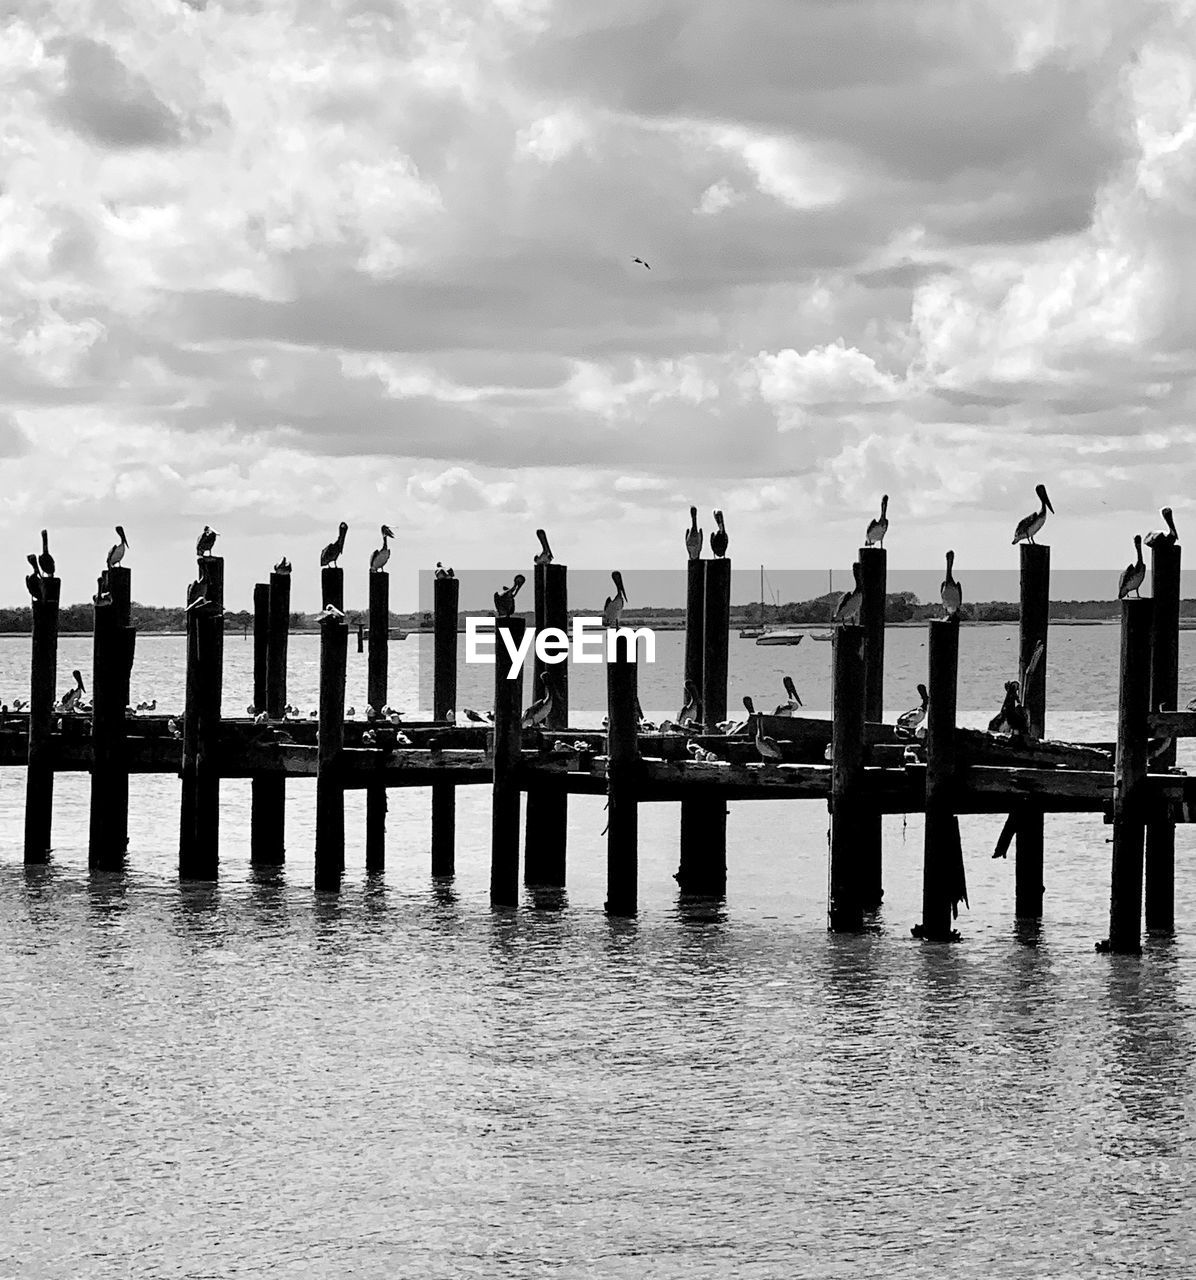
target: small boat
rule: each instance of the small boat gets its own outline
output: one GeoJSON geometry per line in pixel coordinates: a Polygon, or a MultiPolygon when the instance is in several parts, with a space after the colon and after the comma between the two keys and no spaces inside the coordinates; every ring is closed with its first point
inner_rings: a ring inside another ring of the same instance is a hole
{"type": "Polygon", "coordinates": [[[755,641],[756,645],[799,645],[807,633],[795,627],[777,627],[765,631],[757,637],[755,641]]]}
{"type": "Polygon", "coordinates": [[[816,632],[812,631],[807,633],[810,639],[817,642],[829,642],[833,640],[834,636],[833,631],[820,631],[816,632]]]}

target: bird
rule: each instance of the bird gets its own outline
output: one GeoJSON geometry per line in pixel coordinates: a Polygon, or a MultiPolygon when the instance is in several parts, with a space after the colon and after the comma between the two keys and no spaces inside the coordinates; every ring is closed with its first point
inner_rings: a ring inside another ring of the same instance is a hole
{"type": "Polygon", "coordinates": [[[720,558],[725,557],[729,540],[725,529],[723,513],[718,510],[714,510],[713,515],[718,527],[711,537],[710,542],[710,547],[715,556],[720,558]]]}
{"type": "Polygon", "coordinates": [[[704,539],[703,531],[698,527],[696,506],[690,506],[691,524],[685,534],[685,544],[689,559],[696,560],[700,558],[704,539]]]}
{"type": "Polygon", "coordinates": [[[803,705],[795,687],[792,677],[785,675],[782,680],[788,697],[788,701],[777,706],[774,715],[791,718],[796,716],[798,711],[803,705]]]}
{"type": "Polygon", "coordinates": [[[510,587],[505,588],[500,592],[494,592],[495,617],[509,617],[514,615],[516,597],[520,589],[526,580],[522,574],[516,574],[510,587]]]}
{"type": "Polygon", "coordinates": [[[1137,598],[1145,576],[1145,565],[1142,554],[1142,535],[1135,535],[1134,540],[1136,551],[1136,561],[1127,566],[1123,571],[1120,578],[1118,593],[1118,599],[1125,599],[1132,590],[1137,598]]]}
{"type": "Polygon", "coordinates": [[[536,529],[536,535],[540,542],[542,551],[534,557],[533,563],[537,565],[544,564],[551,564],[554,558],[544,529],[536,529]]]}
{"type": "Polygon", "coordinates": [[[216,539],[219,533],[205,524],[196,544],[196,555],[202,557],[210,556],[216,539]]]}
{"type": "Polygon", "coordinates": [[[288,559],[284,556],[274,567],[274,572],[285,575],[290,575],[292,567],[288,559]]]}
{"type": "Polygon", "coordinates": [[[450,572],[445,569],[442,562],[436,562],[435,577],[437,579],[443,579],[450,576],[450,572]]]}
{"type": "Polygon", "coordinates": [[[694,725],[701,724],[702,720],[701,700],[695,682],[686,680],[684,686],[684,701],[676,719],[679,725],[694,725]]]}
{"type": "Polygon", "coordinates": [[[363,746],[372,746],[376,744],[376,733],[372,730],[368,730],[362,733],[361,741],[363,746]]]}
{"type": "Polygon", "coordinates": [[[93,598],[93,604],[99,607],[113,604],[110,591],[108,571],[104,570],[97,578],[97,591],[93,598]]]}
{"type": "Polygon", "coordinates": [[[188,588],[185,611],[189,612],[208,604],[202,579],[195,579],[188,588]]]}
{"type": "Polygon", "coordinates": [[[252,717],[254,723],[259,725],[268,724],[270,718],[268,712],[264,710],[257,713],[252,717]]]}
{"type": "Polygon", "coordinates": [[[896,722],[896,729],[912,734],[922,723],[926,717],[928,705],[928,691],[925,684],[917,684],[917,691],[921,700],[920,704],[899,715],[896,722]]]}
{"type": "Polygon", "coordinates": [[[315,617],[316,621],[322,623],[329,621],[343,621],[345,617],[344,611],[331,603],[326,603],[323,608],[315,617]]]}
{"type": "Polygon", "coordinates": [[[107,555],[107,567],[110,569],[120,564],[123,560],[125,553],[129,546],[123,527],[115,525],[115,531],[120,540],[110,550],[107,555]]]}
{"type": "Polygon", "coordinates": [[[1034,546],[1034,535],[1040,531],[1045,523],[1048,509],[1053,515],[1054,509],[1049,499],[1045,486],[1041,483],[1036,486],[1035,491],[1040,500],[1040,508],[1021,519],[1016,526],[1013,538],[1012,544],[1025,541],[1034,546]]]}
{"type": "Polygon", "coordinates": [[[54,576],[56,567],[54,558],[49,550],[48,541],[48,531],[44,529],[41,531],[42,551],[38,559],[39,566],[43,574],[48,577],[54,576]]]}
{"type": "Polygon", "coordinates": [[[44,599],[43,579],[36,555],[30,553],[26,558],[33,570],[25,579],[27,588],[32,599],[37,600],[44,599]]]}
{"type": "Polygon", "coordinates": [[[947,617],[958,617],[962,602],[962,590],[961,585],[953,576],[953,566],[955,554],[953,550],[948,550],[946,554],[946,575],[940,587],[940,597],[947,617]]]}
{"type": "Polygon", "coordinates": [[[702,747],[699,743],[690,741],[686,745],[686,750],[693,758],[696,762],[714,762],[719,759],[714,753],[702,747]]]}
{"type": "Polygon", "coordinates": [[[541,684],[544,691],[541,697],[532,703],[525,712],[522,718],[521,729],[530,729],[544,725],[551,714],[553,709],[553,694],[551,680],[552,672],[546,670],[541,673],[541,684]]]}
{"type": "Polygon", "coordinates": [[[649,264],[641,258],[635,257],[631,260],[635,263],[641,265],[646,269],[650,270],[651,269],[649,264]]]}
{"type": "Polygon", "coordinates": [[[320,557],[320,567],[336,566],[340,556],[343,552],[345,540],[348,530],[347,522],[341,521],[339,526],[337,539],[323,548],[320,557]]]}
{"type": "Polygon", "coordinates": [[[182,737],[182,731],[175,718],[170,718],[167,722],[167,728],[169,735],[176,739],[182,737]]]}
{"type": "Polygon", "coordinates": [[[76,669],[72,673],[76,683],[62,697],[60,702],[61,708],[65,713],[76,709],[85,691],[84,684],[80,671],[76,669]]]}
{"type": "Polygon", "coordinates": [[[612,571],[612,580],[616,588],[616,595],[607,598],[604,604],[602,616],[603,627],[612,628],[618,627],[623,608],[627,601],[627,597],[620,571],[612,571]]]}
{"type": "Polygon", "coordinates": [[[879,517],[868,524],[866,532],[865,541],[866,546],[878,545],[883,546],[883,541],[888,529],[887,509],[888,495],[882,495],[879,517]]]}
{"type": "Polygon", "coordinates": [[[1006,731],[1013,735],[1028,736],[1030,731],[1028,714],[1020,699],[1020,687],[1018,681],[1006,681],[1005,686],[1005,695],[998,713],[990,721],[988,727],[989,732],[995,733],[1006,731]]]}
{"type": "Polygon", "coordinates": [[[464,717],[471,723],[488,724],[492,723],[493,718],[492,713],[483,714],[471,708],[466,707],[462,709],[464,717]]]}
{"type": "Polygon", "coordinates": [[[771,760],[779,761],[783,759],[781,748],[775,739],[764,735],[761,718],[757,715],[756,724],[755,745],[762,758],[766,761],[771,760]]]}
{"type": "Polygon", "coordinates": [[[852,589],[842,595],[836,607],[833,622],[843,624],[858,622],[863,598],[863,589],[861,577],[861,567],[858,561],[853,563],[852,570],[855,585],[852,589]]]}
{"type": "Polygon", "coordinates": [[[1178,534],[1173,520],[1172,509],[1168,507],[1163,507],[1160,513],[1167,527],[1168,532],[1152,531],[1144,537],[1144,544],[1151,547],[1158,545],[1174,545],[1178,540],[1178,534]]]}
{"type": "Polygon", "coordinates": [[[386,523],[381,525],[382,546],[373,552],[370,559],[369,568],[371,572],[381,572],[389,560],[391,553],[388,544],[388,539],[396,537],[393,531],[386,523]]]}

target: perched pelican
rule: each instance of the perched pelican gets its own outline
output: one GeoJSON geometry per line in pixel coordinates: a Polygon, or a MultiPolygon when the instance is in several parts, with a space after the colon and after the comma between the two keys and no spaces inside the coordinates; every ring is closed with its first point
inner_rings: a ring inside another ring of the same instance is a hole
{"type": "Polygon", "coordinates": [[[612,597],[608,597],[604,604],[602,619],[603,626],[609,628],[617,628],[627,598],[620,571],[612,571],[612,580],[616,588],[616,594],[612,597]]]}
{"type": "Polygon", "coordinates": [[[123,560],[125,553],[129,546],[123,527],[115,525],[115,531],[120,541],[111,548],[107,556],[107,567],[110,569],[120,564],[123,560]]]}
{"type": "Polygon", "coordinates": [[[345,613],[339,608],[331,603],[326,603],[323,608],[315,617],[316,621],[322,623],[328,621],[343,621],[345,617],[345,613]]]}
{"type": "Polygon", "coordinates": [[[691,525],[685,535],[685,544],[689,559],[696,560],[700,558],[704,538],[703,531],[698,527],[697,518],[697,509],[694,505],[690,507],[691,525]]]}
{"type": "Polygon", "coordinates": [[[382,546],[371,554],[369,568],[371,572],[379,572],[383,570],[389,559],[391,553],[388,544],[388,539],[396,537],[393,531],[387,524],[381,525],[382,546]]]}
{"type": "Polygon", "coordinates": [[[803,705],[795,687],[792,677],[784,675],[783,682],[788,699],[786,703],[778,705],[773,715],[792,718],[796,716],[798,711],[803,705]]]}
{"type": "Polygon", "coordinates": [[[1145,579],[1145,565],[1142,554],[1142,535],[1135,535],[1134,540],[1136,551],[1136,561],[1128,566],[1121,574],[1118,593],[1118,599],[1125,599],[1132,590],[1137,598],[1139,594],[1139,589],[1145,579]]]}
{"type": "Polygon", "coordinates": [[[701,701],[699,693],[693,681],[686,681],[684,687],[684,700],[683,705],[677,717],[678,725],[697,724],[702,723],[701,701]]]}
{"type": "Polygon", "coordinates": [[[335,541],[327,545],[322,551],[320,557],[320,567],[336,566],[340,556],[343,552],[345,540],[348,530],[347,522],[342,521],[339,525],[338,537],[335,541]]]}
{"type": "Polygon", "coordinates": [[[635,257],[631,260],[635,263],[643,266],[650,271],[650,265],[646,263],[643,259],[638,257],[635,257]]]}
{"type": "Polygon", "coordinates": [[[1163,507],[1160,513],[1167,527],[1167,532],[1151,531],[1144,538],[1145,545],[1152,547],[1159,544],[1172,545],[1178,541],[1178,534],[1173,520],[1172,509],[1168,507],[1163,507]]]}
{"type": "Polygon", "coordinates": [[[542,551],[534,557],[533,563],[537,565],[542,564],[548,564],[552,563],[554,558],[544,529],[536,529],[536,535],[540,542],[542,551]]]}
{"type": "Polygon", "coordinates": [[[844,624],[858,622],[863,598],[863,591],[861,577],[861,568],[859,562],[854,562],[852,568],[853,576],[855,585],[852,590],[843,594],[836,607],[833,622],[844,624]]]}
{"type": "Polygon", "coordinates": [[[98,606],[112,605],[112,598],[110,592],[108,571],[104,570],[97,578],[97,592],[93,597],[93,603],[98,606]]]}
{"type": "Polygon", "coordinates": [[[1022,518],[1017,524],[1012,542],[1014,544],[1025,540],[1034,546],[1034,535],[1040,531],[1045,523],[1048,510],[1053,514],[1054,510],[1044,485],[1040,483],[1036,487],[1035,491],[1040,500],[1040,509],[1022,518]]]}
{"type": "Polygon", "coordinates": [[[281,574],[290,575],[292,567],[288,559],[284,556],[274,567],[274,572],[281,574]]]}
{"type": "Polygon", "coordinates": [[[494,592],[495,617],[509,617],[515,614],[515,602],[518,592],[526,580],[522,574],[516,574],[511,586],[499,592],[494,592]]]}
{"type": "Polygon", "coordinates": [[[728,536],[725,529],[723,513],[718,510],[714,510],[713,515],[718,527],[711,537],[710,544],[711,549],[715,556],[720,558],[725,557],[728,545],[728,536]]]}
{"type": "Polygon", "coordinates": [[[441,562],[436,562],[435,577],[437,579],[443,579],[451,576],[451,571],[446,570],[441,562]]]}
{"type": "Polygon", "coordinates": [[[85,691],[81,672],[77,669],[72,672],[76,683],[62,696],[60,704],[63,711],[68,712],[76,709],[85,691]]]}
{"type": "Polygon", "coordinates": [[[772,760],[779,761],[783,759],[782,751],[776,740],[763,734],[762,721],[757,715],[756,724],[755,745],[762,758],[766,761],[772,760]]]}
{"type": "Polygon", "coordinates": [[[883,541],[888,529],[887,509],[888,495],[882,495],[879,517],[869,523],[866,531],[865,546],[879,545],[883,546],[883,541]]]}
{"type": "Polygon", "coordinates": [[[202,579],[196,579],[188,586],[187,599],[184,610],[188,612],[208,604],[202,579]]]}
{"type": "Polygon", "coordinates": [[[947,617],[958,617],[962,602],[962,591],[961,584],[953,577],[954,550],[948,550],[946,554],[946,575],[940,587],[940,597],[947,617]]]}
{"type": "Polygon", "coordinates": [[[917,684],[917,691],[921,699],[921,704],[899,715],[896,722],[897,729],[907,732],[912,733],[922,724],[926,717],[928,705],[928,690],[924,684],[917,684]]]}
{"type": "Polygon", "coordinates": [[[553,706],[553,692],[550,678],[554,673],[545,669],[541,674],[541,684],[544,691],[541,697],[532,703],[524,713],[521,723],[521,728],[526,729],[536,728],[545,724],[552,712],[553,706]]]}
{"type": "Polygon", "coordinates": [[[55,560],[49,550],[48,541],[48,531],[44,529],[41,531],[42,551],[38,559],[39,566],[44,576],[55,576],[55,560]]]}
{"type": "Polygon", "coordinates": [[[1005,686],[1005,693],[1003,702],[996,716],[989,722],[988,730],[994,733],[1005,731],[1015,735],[1028,736],[1030,732],[1028,715],[1020,700],[1020,687],[1018,681],[1006,681],[1005,686]]]}
{"type": "Polygon", "coordinates": [[[25,581],[31,598],[36,600],[44,598],[42,575],[36,555],[31,553],[27,556],[27,560],[32,567],[32,572],[26,576],[25,581]]]}
{"type": "Polygon", "coordinates": [[[205,524],[196,544],[196,555],[202,557],[210,556],[216,539],[219,533],[205,524]]]}

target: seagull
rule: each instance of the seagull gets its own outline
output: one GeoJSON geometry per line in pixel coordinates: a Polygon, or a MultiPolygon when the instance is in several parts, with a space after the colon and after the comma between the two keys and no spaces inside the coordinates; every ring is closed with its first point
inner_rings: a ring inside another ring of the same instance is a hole
{"type": "Polygon", "coordinates": [[[602,626],[617,629],[624,605],[628,602],[620,571],[612,571],[612,580],[616,588],[616,594],[612,597],[605,599],[602,616],[602,626]]]}
{"type": "Polygon", "coordinates": [[[792,677],[785,675],[782,680],[789,700],[785,703],[778,705],[773,714],[777,716],[792,718],[796,716],[798,711],[803,705],[795,687],[792,677]]]}
{"type": "Polygon", "coordinates": [[[284,556],[274,567],[274,572],[284,575],[290,575],[292,567],[288,559],[284,556]]]}
{"type": "Polygon", "coordinates": [[[521,729],[530,729],[544,725],[552,713],[553,707],[553,695],[550,679],[552,672],[546,670],[541,673],[541,682],[544,692],[541,697],[531,704],[522,717],[521,729]]]}
{"type": "Polygon", "coordinates": [[[638,257],[636,257],[631,260],[635,263],[641,265],[646,269],[651,270],[650,265],[645,261],[638,257]]]}
{"type": "MultiPolygon", "coordinates": [[[[1152,547],[1156,545],[1174,545],[1178,540],[1178,535],[1173,519],[1171,507],[1163,507],[1160,513],[1167,527],[1168,532],[1155,531],[1149,532],[1144,539],[1145,545],[1152,547]]],[[[52,569],[46,572],[51,573],[52,569]]]]}
{"type": "Polygon", "coordinates": [[[48,577],[54,576],[56,567],[54,558],[49,550],[48,541],[48,531],[44,529],[41,531],[42,551],[38,559],[39,566],[43,574],[48,577]]]}
{"type": "Polygon", "coordinates": [[[526,580],[522,574],[516,574],[511,585],[500,592],[495,592],[493,597],[496,617],[509,617],[515,614],[515,601],[518,592],[526,580]]]}
{"type": "Polygon", "coordinates": [[[167,722],[167,728],[169,735],[176,739],[182,737],[182,731],[176,719],[170,718],[167,722]]]}
{"type": "Polygon", "coordinates": [[[1034,535],[1040,531],[1045,523],[1048,509],[1053,515],[1054,510],[1044,485],[1040,483],[1036,487],[1035,491],[1040,500],[1040,509],[1022,518],[1017,524],[1012,541],[1013,545],[1026,540],[1030,545],[1034,545],[1034,535]]]}
{"type": "Polygon", "coordinates": [[[548,542],[547,536],[544,529],[536,529],[536,535],[540,542],[542,548],[541,552],[534,557],[533,563],[537,565],[544,564],[551,564],[554,558],[548,542]]]}
{"type": "Polygon", "coordinates": [[[25,579],[27,588],[32,599],[37,600],[44,599],[43,579],[36,555],[31,553],[27,556],[27,560],[32,567],[33,572],[27,575],[25,579]]]}
{"type": "Polygon", "coordinates": [[[328,621],[344,620],[345,614],[343,611],[331,603],[327,603],[323,608],[315,617],[316,621],[322,623],[328,621]]]}
{"type": "Polygon", "coordinates": [[[953,566],[955,554],[953,550],[948,550],[946,554],[946,576],[940,587],[940,597],[947,617],[958,617],[962,602],[962,592],[961,585],[953,576],[953,566]]]}
{"type": "Polygon", "coordinates": [[[928,690],[924,684],[917,684],[917,691],[921,699],[920,705],[914,707],[898,716],[896,723],[896,728],[905,732],[912,733],[922,724],[926,717],[928,705],[928,690]]]}
{"type": "Polygon", "coordinates": [[[471,708],[466,707],[462,709],[464,717],[471,723],[490,724],[494,721],[492,713],[483,714],[471,708]]]}
{"type": "Polygon", "coordinates": [[[216,539],[219,533],[205,524],[196,544],[196,550],[197,556],[210,556],[216,539]]]}
{"type": "Polygon", "coordinates": [[[715,556],[721,558],[725,557],[729,540],[725,529],[723,513],[718,510],[714,510],[713,515],[718,527],[711,537],[710,542],[710,547],[715,556]]]}
{"type": "Polygon", "coordinates": [[[129,546],[123,527],[115,525],[115,531],[120,541],[111,548],[107,556],[107,567],[110,569],[120,564],[123,560],[125,553],[129,546]]]}
{"type": "Polygon", "coordinates": [[[382,546],[371,554],[369,568],[371,572],[381,572],[389,560],[391,553],[388,544],[388,539],[396,537],[393,531],[387,524],[381,525],[382,546]]]}
{"type": "Polygon", "coordinates": [[[697,518],[697,509],[694,505],[690,507],[691,525],[685,534],[685,544],[689,559],[696,560],[700,558],[703,544],[703,531],[698,527],[697,518]]]}
{"type": "Polygon", "coordinates": [[[1129,565],[1121,574],[1118,593],[1118,599],[1125,599],[1132,590],[1137,598],[1139,594],[1139,589],[1145,579],[1145,565],[1142,554],[1142,535],[1135,535],[1134,542],[1136,550],[1136,562],[1129,565]]]}
{"type": "Polygon", "coordinates": [[[862,605],[863,591],[861,576],[861,567],[859,562],[854,562],[852,568],[855,585],[852,590],[842,595],[835,610],[833,622],[843,624],[858,622],[862,605]]]}
{"type": "Polygon", "coordinates": [[[72,672],[76,683],[62,697],[60,701],[61,708],[65,713],[76,710],[85,691],[81,672],[77,669],[72,672]]]}
{"type": "Polygon", "coordinates": [[[340,556],[343,552],[345,540],[348,530],[347,522],[342,521],[339,525],[338,536],[336,540],[325,547],[322,551],[320,557],[320,567],[336,566],[340,556]]]}
{"type": "Polygon", "coordinates": [[[866,546],[878,545],[883,546],[883,541],[888,529],[887,508],[888,494],[882,496],[879,517],[869,523],[866,531],[865,542],[866,546]]]}

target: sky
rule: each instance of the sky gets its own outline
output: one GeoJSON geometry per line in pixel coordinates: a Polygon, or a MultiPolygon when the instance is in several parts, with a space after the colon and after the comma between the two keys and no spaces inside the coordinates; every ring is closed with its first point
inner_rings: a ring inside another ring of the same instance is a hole
{"type": "Polygon", "coordinates": [[[486,0],[7,0],[0,38],[0,534],[11,551],[0,574],[0,603],[24,600],[24,556],[48,527],[67,601],[89,598],[117,522],[127,530],[136,600],[182,603],[201,526],[220,530],[229,608],[248,607],[251,588],[284,553],[293,561],[296,606],[318,608],[318,552],[347,520],[347,603],[365,603],[367,562],[385,520],[395,531],[391,601],[414,606],[418,572],[439,561],[474,570],[530,563],[543,525],[559,560],[584,569],[682,568],[689,506],[724,510],[736,564],[845,572],[883,493],[889,494],[891,567],[933,568],[952,547],[958,573],[1017,567],[1011,531],[1045,481],[1056,509],[1044,534],[1060,567],[1119,569],[1168,503],[1182,535],[1196,515],[1196,235],[1196,4],[1187,0],[486,0]]]}

